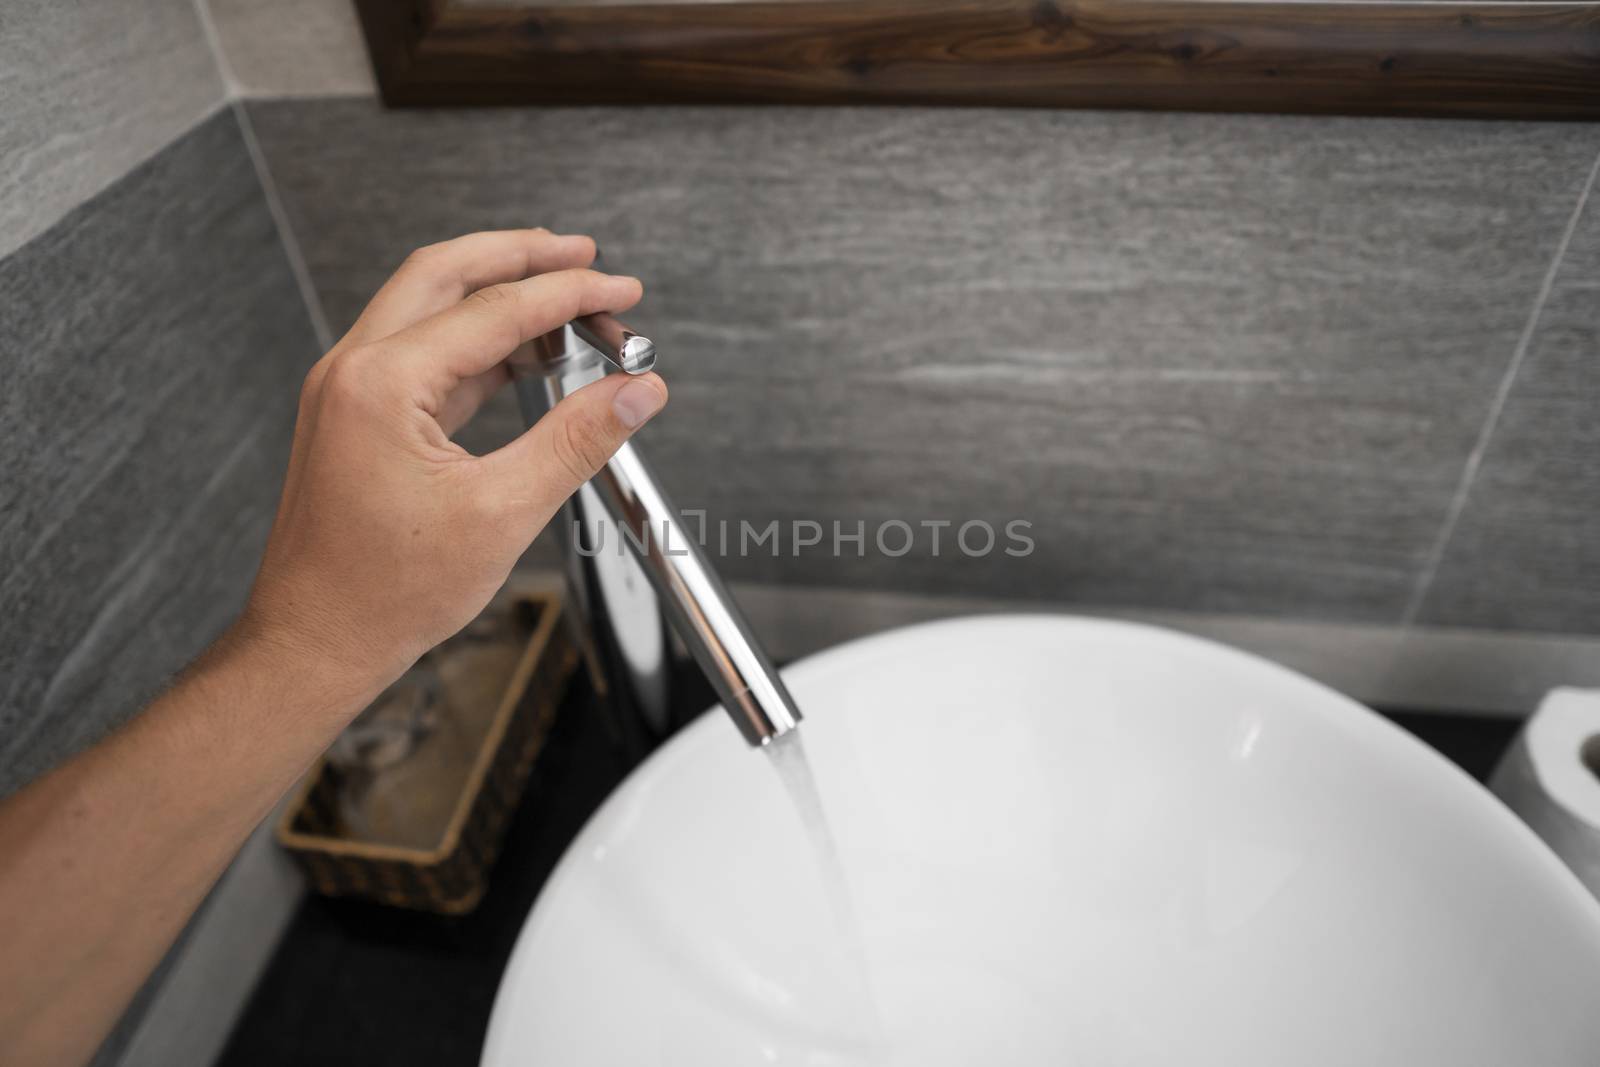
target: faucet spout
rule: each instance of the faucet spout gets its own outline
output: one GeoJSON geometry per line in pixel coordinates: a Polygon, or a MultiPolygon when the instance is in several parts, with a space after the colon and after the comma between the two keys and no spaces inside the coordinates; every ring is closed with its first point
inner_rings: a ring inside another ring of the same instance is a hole
{"type": "MultiPolygon", "coordinates": [[[[748,743],[760,747],[795,728],[802,719],[798,708],[729,592],[715,573],[696,538],[690,536],[655,474],[632,444],[627,442],[589,484],[653,588],[660,606],[748,743]]],[[[628,373],[644,373],[655,365],[655,345],[606,314],[587,316],[541,338],[509,362],[525,419],[531,424],[547,406],[609,372],[606,363],[628,373]]]]}

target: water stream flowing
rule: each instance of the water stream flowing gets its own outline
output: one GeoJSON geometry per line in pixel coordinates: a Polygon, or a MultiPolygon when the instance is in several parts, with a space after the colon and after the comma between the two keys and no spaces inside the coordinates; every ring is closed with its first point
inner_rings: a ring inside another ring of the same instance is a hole
{"type": "Polygon", "coordinates": [[[764,747],[802,826],[824,894],[844,972],[840,976],[855,1017],[849,1021],[868,1051],[884,1049],[885,1033],[872,984],[865,943],[854,900],[838,848],[838,844],[799,731],[789,731],[764,747]]]}

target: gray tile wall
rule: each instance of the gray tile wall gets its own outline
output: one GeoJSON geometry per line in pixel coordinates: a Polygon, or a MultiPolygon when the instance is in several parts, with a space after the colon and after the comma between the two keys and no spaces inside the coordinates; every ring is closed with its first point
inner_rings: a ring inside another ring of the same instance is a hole
{"type": "MultiPolygon", "coordinates": [[[[1600,144],[1596,126],[1030,111],[664,108],[385,113],[369,99],[253,101],[250,112],[327,313],[337,331],[410,247],[474,228],[539,224],[595,233],[612,264],[645,277],[650,293],[635,319],[661,342],[674,405],[646,433],[646,446],[683,505],[731,519],[905,520],[1030,519],[1038,548],[1031,557],[972,559],[922,540],[909,557],[802,555],[728,560],[733,578],[1384,622],[1401,621],[1431,569],[1435,544],[1600,144]]],[[[504,407],[475,441],[484,448],[516,428],[504,407]]],[[[1595,619],[1542,617],[1539,624],[1593,629],[1595,619]]],[[[1494,621],[1444,612],[1439,621],[1494,621]]]]}
{"type": "Polygon", "coordinates": [[[186,131],[221,103],[225,92],[193,0],[142,0],[138,3],[97,0],[6,0],[0,15],[0,241],[0,256],[11,252],[186,131]]]}
{"type": "MultiPolygon", "coordinates": [[[[123,720],[230,620],[252,575],[280,480],[298,375],[316,353],[311,327],[233,110],[224,108],[225,84],[195,0],[110,4],[85,0],[13,0],[0,15],[0,246],[0,438],[8,460],[0,470],[0,738],[0,797],[123,720]]],[[[116,1064],[168,970],[164,963],[97,1055],[95,1064],[116,1064]]],[[[221,1003],[194,1006],[214,1016],[237,1008],[221,1003]]]]}
{"type": "Polygon", "coordinates": [[[7,377],[0,404],[8,462],[0,469],[0,628],[0,794],[6,793],[132,713],[166,677],[194,655],[236,613],[255,567],[279,486],[299,379],[316,354],[315,341],[234,115],[224,109],[0,262],[0,353],[7,377]]]}
{"type": "MultiPolygon", "coordinates": [[[[126,718],[233,616],[254,569],[284,463],[296,380],[315,353],[311,327],[233,109],[225,108],[225,84],[196,1],[10,0],[0,14],[0,403],[0,605],[0,797],[126,718]]],[[[184,943],[180,940],[94,1058],[97,1066],[118,1064],[184,943]]],[[[237,1004],[194,1004],[196,1011],[227,1018],[237,1004]]]]}
{"type": "Polygon", "coordinates": [[[1424,623],[1600,633],[1600,200],[1591,184],[1587,201],[1530,334],[1526,352],[1495,425],[1458,523],[1451,530],[1440,567],[1418,617],[1424,623]]]}
{"type": "MultiPolygon", "coordinates": [[[[907,558],[759,555],[726,563],[733,578],[1372,621],[1417,618],[1442,624],[1600,632],[1592,464],[1595,211],[1577,229],[1503,406],[1496,397],[1600,144],[1595,127],[1053,112],[680,109],[384,113],[369,99],[313,97],[249,105],[329,317],[342,325],[407,249],[466,229],[539,222],[597,233],[613,263],[647,277],[652,294],[638,317],[662,341],[676,399],[645,441],[683,505],[733,520],[1029,519],[1038,550],[1026,559],[931,553],[925,533],[907,558]],[[1451,506],[1489,416],[1495,432],[1455,524],[1451,506]],[[616,166],[615,144],[631,145],[635,168],[616,166]]],[[[148,153],[221,92],[189,4],[160,2],[136,19],[91,5],[25,5],[4,57],[45,90],[0,81],[0,96],[23,105],[1,135],[11,193],[0,236],[18,248],[0,263],[4,351],[18,383],[3,399],[14,461],[0,479],[0,577],[11,612],[0,664],[6,790],[106,728],[227,620],[247,579],[272,500],[294,383],[315,349],[237,130],[219,115],[84,205],[120,162],[148,153]],[[90,62],[51,83],[42,56],[76,47],[90,62]]],[[[347,47],[305,91],[359,90],[347,47]]],[[[212,0],[236,67],[248,6],[212,0]]],[[[487,448],[517,428],[502,404],[473,438],[487,448]]]]}
{"type": "Polygon", "coordinates": [[[353,0],[274,0],[270,4],[254,0],[199,0],[212,19],[229,72],[240,93],[282,96],[302,95],[373,94],[375,86],[353,0]]]}

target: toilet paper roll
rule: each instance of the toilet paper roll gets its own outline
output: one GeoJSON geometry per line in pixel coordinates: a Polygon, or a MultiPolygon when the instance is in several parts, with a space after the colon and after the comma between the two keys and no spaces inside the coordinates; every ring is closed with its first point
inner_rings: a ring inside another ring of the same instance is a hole
{"type": "Polygon", "coordinates": [[[1600,899],[1600,690],[1561,689],[1551,690],[1490,778],[1493,791],[1543,838],[1596,897],[1600,899]]]}

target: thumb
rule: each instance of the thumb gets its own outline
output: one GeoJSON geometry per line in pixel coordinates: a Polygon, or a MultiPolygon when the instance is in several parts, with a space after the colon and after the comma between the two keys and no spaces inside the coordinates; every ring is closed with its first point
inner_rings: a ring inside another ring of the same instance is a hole
{"type": "Polygon", "coordinates": [[[597,473],[623,444],[667,403],[667,387],[658,375],[651,373],[635,377],[621,374],[609,375],[568,395],[515,440],[486,457],[494,479],[504,487],[503,498],[517,501],[520,511],[542,527],[568,497],[597,473]]]}

